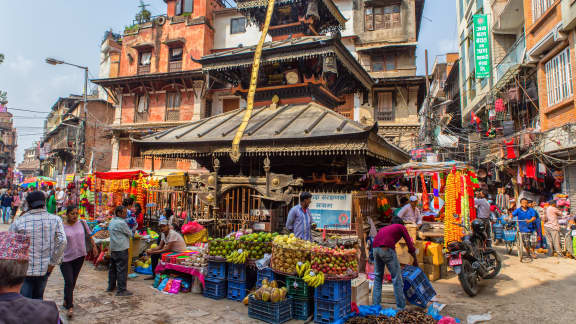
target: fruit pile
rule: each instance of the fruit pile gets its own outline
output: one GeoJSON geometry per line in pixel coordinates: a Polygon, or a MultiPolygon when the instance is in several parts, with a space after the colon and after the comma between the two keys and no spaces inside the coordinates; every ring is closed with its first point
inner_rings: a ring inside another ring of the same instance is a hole
{"type": "Polygon", "coordinates": [[[237,249],[236,245],[237,243],[234,238],[226,237],[228,238],[223,238],[209,239],[209,256],[218,256],[225,257],[227,256],[237,249]]]}
{"type": "Polygon", "coordinates": [[[307,285],[314,288],[324,284],[325,278],[325,277],[324,273],[320,272],[317,273],[313,271],[309,271],[309,272],[305,274],[302,278],[307,285]]]}
{"type": "Polygon", "coordinates": [[[308,241],[298,239],[292,234],[288,235],[279,235],[274,238],[271,264],[271,268],[277,271],[287,274],[296,274],[297,271],[296,266],[299,262],[305,262],[310,260],[310,251],[316,245],[308,241]]]}
{"type": "Polygon", "coordinates": [[[262,286],[257,290],[244,298],[243,303],[247,306],[250,295],[253,295],[256,300],[260,300],[266,302],[270,302],[275,303],[280,302],[286,300],[287,291],[286,287],[278,288],[277,284],[274,280],[270,282],[266,279],[262,279],[262,286]]]}
{"type": "Polygon", "coordinates": [[[233,252],[226,256],[226,261],[232,263],[236,264],[240,264],[245,263],[248,256],[248,251],[244,251],[241,249],[238,250],[233,252]]]}
{"type": "Polygon", "coordinates": [[[276,236],[278,236],[278,233],[272,233],[261,232],[257,233],[254,233],[241,236],[238,240],[238,244],[241,249],[248,252],[248,258],[253,259],[261,259],[265,253],[272,254],[272,247],[271,243],[276,236]]]}
{"type": "Polygon", "coordinates": [[[353,276],[357,274],[358,265],[357,260],[357,253],[355,249],[347,249],[337,248],[333,249],[325,247],[316,247],[312,249],[311,269],[317,272],[323,272],[328,277],[344,277],[353,276]]]}

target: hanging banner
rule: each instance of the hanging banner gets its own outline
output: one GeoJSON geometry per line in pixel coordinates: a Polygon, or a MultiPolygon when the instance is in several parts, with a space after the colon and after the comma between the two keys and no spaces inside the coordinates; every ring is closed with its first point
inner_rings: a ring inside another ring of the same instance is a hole
{"type": "Polygon", "coordinates": [[[341,229],[350,228],[352,211],[352,194],[317,193],[312,195],[312,199],[310,207],[310,211],[312,216],[312,221],[317,224],[317,229],[323,229],[327,224],[329,229],[331,225],[340,225],[337,227],[341,229]]]}
{"type": "Polygon", "coordinates": [[[475,64],[476,68],[475,75],[476,79],[480,79],[489,78],[491,73],[490,68],[490,50],[488,27],[488,21],[487,16],[482,14],[478,14],[473,16],[474,38],[474,44],[475,64]]]}

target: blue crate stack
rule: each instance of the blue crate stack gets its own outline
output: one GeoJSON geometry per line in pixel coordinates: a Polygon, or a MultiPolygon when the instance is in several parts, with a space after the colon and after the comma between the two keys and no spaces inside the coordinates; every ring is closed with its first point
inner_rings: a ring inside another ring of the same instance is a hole
{"type": "Polygon", "coordinates": [[[327,324],[334,323],[351,312],[351,280],[336,281],[326,280],[324,284],[316,288],[314,294],[315,307],[314,312],[314,323],[327,324]]]}
{"type": "Polygon", "coordinates": [[[411,303],[420,307],[426,308],[428,304],[436,294],[428,278],[420,268],[411,266],[406,266],[402,272],[402,276],[404,284],[404,291],[407,300],[411,303]]]}
{"type": "Polygon", "coordinates": [[[227,289],[226,272],[227,266],[225,262],[220,262],[208,261],[208,268],[203,295],[206,297],[214,299],[219,299],[226,298],[227,294],[227,289]]]}
{"type": "Polygon", "coordinates": [[[247,270],[245,264],[240,264],[228,263],[228,269],[227,273],[228,283],[227,298],[231,300],[242,301],[246,296],[248,292],[249,287],[247,281],[247,270]]]}
{"type": "Polygon", "coordinates": [[[262,280],[266,278],[268,282],[270,282],[277,279],[278,275],[273,272],[271,268],[264,268],[266,269],[258,270],[257,274],[257,278],[256,287],[258,288],[262,286],[262,280]]]}
{"type": "Polygon", "coordinates": [[[252,295],[249,300],[248,313],[248,317],[256,319],[272,324],[280,324],[288,321],[292,319],[292,302],[289,298],[283,301],[275,303],[256,300],[252,295]]]}

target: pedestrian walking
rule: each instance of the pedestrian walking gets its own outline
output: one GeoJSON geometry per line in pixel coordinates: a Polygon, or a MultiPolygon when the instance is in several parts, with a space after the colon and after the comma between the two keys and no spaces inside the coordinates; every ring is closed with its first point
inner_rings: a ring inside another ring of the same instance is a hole
{"type": "Polygon", "coordinates": [[[54,324],[60,323],[59,313],[56,304],[52,301],[45,301],[26,298],[19,293],[23,284],[27,277],[27,273],[29,266],[29,254],[30,238],[25,235],[9,232],[0,232],[0,323],[5,324],[21,324],[25,323],[54,324]]]}
{"type": "Polygon", "coordinates": [[[10,226],[9,231],[26,235],[30,238],[30,246],[29,265],[26,278],[22,287],[21,293],[26,297],[34,299],[42,299],[48,278],[55,266],[60,264],[67,241],[61,218],[49,213],[45,209],[45,197],[43,192],[35,191],[28,194],[26,199],[30,208],[31,209],[15,220],[10,226]]]}
{"type": "Polygon", "coordinates": [[[380,229],[373,242],[375,265],[375,273],[373,293],[373,305],[380,305],[381,299],[382,284],[385,267],[387,268],[392,278],[397,309],[404,309],[406,305],[403,286],[402,274],[399,261],[395,249],[397,242],[404,238],[407,244],[409,253],[413,256],[413,265],[417,267],[418,265],[414,244],[406,228],[402,219],[398,217],[392,217],[391,224],[380,229]]]}
{"type": "Polygon", "coordinates": [[[134,294],[127,290],[127,280],[129,261],[129,255],[128,251],[130,244],[130,240],[132,236],[132,232],[126,222],[127,212],[125,206],[117,206],[115,210],[115,216],[110,222],[108,228],[110,236],[110,245],[111,257],[109,271],[108,285],[107,292],[112,292],[117,288],[116,296],[130,296],[134,294]]]}
{"type": "Polygon", "coordinates": [[[57,210],[55,195],[53,190],[52,190],[48,192],[48,195],[46,201],[46,209],[48,213],[54,214],[58,213],[57,212],[56,208],[57,210]]]}
{"type": "Polygon", "coordinates": [[[536,232],[536,228],[533,223],[539,218],[535,210],[529,207],[529,201],[525,198],[521,198],[520,203],[521,207],[515,210],[512,215],[518,222],[518,228],[525,248],[528,255],[529,255],[533,258],[537,258],[531,247],[532,246],[531,239],[532,233],[536,232]]]}
{"type": "Polygon", "coordinates": [[[85,221],[78,219],[78,209],[74,206],[69,206],[66,211],[66,219],[63,225],[67,241],[67,246],[64,252],[63,261],[60,267],[64,281],[64,302],[63,306],[67,311],[67,315],[70,319],[73,315],[73,294],[75,286],[86,256],[90,252],[94,255],[98,255],[98,250],[90,235],[90,231],[85,221]]]}
{"type": "Polygon", "coordinates": [[[8,188],[0,197],[2,220],[4,224],[8,224],[11,218],[12,213],[11,212],[13,202],[13,198],[12,189],[8,188]]]}
{"type": "Polygon", "coordinates": [[[20,207],[21,201],[20,196],[20,192],[19,190],[15,190],[13,195],[13,199],[11,217],[11,221],[12,223],[20,207]]]}
{"type": "Polygon", "coordinates": [[[548,256],[553,256],[555,252],[558,256],[562,256],[562,251],[560,241],[560,226],[558,221],[558,217],[562,216],[562,212],[557,208],[557,204],[555,200],[549,201],[549,206],[545,210],[543,217],[545,233],[547,244],[548,252],[548,256]]]}

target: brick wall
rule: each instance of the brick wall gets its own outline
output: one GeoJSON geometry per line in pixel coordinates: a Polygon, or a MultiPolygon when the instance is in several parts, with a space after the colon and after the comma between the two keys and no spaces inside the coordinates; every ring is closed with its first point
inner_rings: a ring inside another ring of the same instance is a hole
{"type": "Polygon", "coordinates": [[[515,35],[509,35],[495,34],[493,38],[493,63],[498,64],[506,55],[514,43],[516,39],[515,35]]]}

